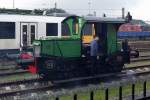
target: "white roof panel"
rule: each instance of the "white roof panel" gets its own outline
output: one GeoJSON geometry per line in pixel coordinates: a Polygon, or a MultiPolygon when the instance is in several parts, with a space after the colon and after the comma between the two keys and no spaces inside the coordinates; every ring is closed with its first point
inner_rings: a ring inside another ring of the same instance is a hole
{"type": "Polygon", "coordinates": [[[27,15],[12,15],[4,14],[0,14],[0,22],[45,22],[56,23],[60,23],[67,17],[61,17],[47,16],[41,16],[27,15]]]}

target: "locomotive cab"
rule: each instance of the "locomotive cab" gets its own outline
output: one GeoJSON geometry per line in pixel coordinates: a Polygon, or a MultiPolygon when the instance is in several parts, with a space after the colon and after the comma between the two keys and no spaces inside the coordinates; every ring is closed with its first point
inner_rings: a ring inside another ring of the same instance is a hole
{"type": "Polygon", "coordinates": [[[125,19],[113,18],[108,18],[90,17],[85,17],[86,23],[87,24],[92,26],[91,29],[86,28],[87,26],[84,27],[82,32],[83,38],[83,54],[87,56],[88,57],[90,57],[90,44],[93,38],[90,38],[91,40],[89,41],[89,38],[86,38],[85,39],[85,34],[90,34],[91,37],[93,37],[95,35],[99,37],[99,41],[98,43],[100,47],[99,54],[100,52],[99,58],[100,58],[98,62],[98,66],[106,66],[102,68],[105,72],[114,71],[121,71],[123,67],[125,62],[124,61],[125,57],[130,60],[130,59],[129,55],[128,57],[124,56],[124,54],[119,47],[117,41],[117,32],[121,24],[125,23],[125,19]]]}

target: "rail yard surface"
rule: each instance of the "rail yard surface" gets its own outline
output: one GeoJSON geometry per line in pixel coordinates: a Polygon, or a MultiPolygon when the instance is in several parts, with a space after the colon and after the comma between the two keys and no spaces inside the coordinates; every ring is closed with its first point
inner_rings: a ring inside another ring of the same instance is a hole
{"type": "Polygon", "coordinates": [[[0,14],[0,36],[6,39],[0,39],[0,100],[71,100],[69,99],[78,100],[117,100],[115,99],[134,100],[150,99],[150,41],[148,37],[141,37],[140,33],[147,35],[150,33],[144,31],[149,31],[150,25],[148,26],[143,22],[145,26],[136,25],[132,26],[135,23],[129,11],[126,17],[119,18],[115,18],[91,16],[63,15],[55,13],[55,16],[44,15],[45,12],[41,15],[5,14],[0,14]],[[132,31],[143,31],[145,32],[136,32],[133,34],[121,32],[125,30],[132,31]],[[117,36],[121,30],[120,37],[117,36]],[[134,34],[139,35],[133,38],[134,34]]]}
{"type": "Polygon", "coordinates": [[[140,57],[138,58],[132,58],[131,60],[131,64],[126,64],[123,69],[122,72],[116,73],[112,73],[99,75],[95,75],[90,77],[82,77],[65,80],[50,82],[52,81],[43,80],[40,76],[36,75],[33,75],[28,72],[28,70],[24,70],[20,68],[16,67],[15,63],[13,63],[1,62],[0,71],[0,79],[1,77],[0,84],[0,96],[1,100],[11,99],[14,100],[18,100],[22,99],[25,100],[38,99],[43,100],[43,98],[47,100],[54,100],[58,98],[58,97],[62,100],[69,100],[75,96],[78,95],[78,100],[87,99],[89,94],[93,93],[94,91],[94,98],[99,99],[105,99],[105,95],[106,89],[109,89],[109,96],[110,100],[113,100],[118,98],[117,90],[118,90],[121,85],[124,88],[123,93],[123,99],[127,100],[132,98],[131,91],[132,84],[136,84],[136,90],[135,94],[138,95],[134,98],[141,98],[143,94],[142,92],[142,88],[143,82],[147,82],[147,95],[149,95],[150,89],[149,84],[150,84],[149,80],[150,74],[150,56],[149,52],[145,52],[141,51],[140,53],[140,57]],[[97,94],[102,93],[99,95],[97,94]]]}

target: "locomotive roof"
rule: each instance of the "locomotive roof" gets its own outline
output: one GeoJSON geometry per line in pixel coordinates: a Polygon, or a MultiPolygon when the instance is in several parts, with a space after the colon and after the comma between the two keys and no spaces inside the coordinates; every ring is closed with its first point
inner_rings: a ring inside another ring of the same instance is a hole
{"type": "Polygon", "coordinates": [[[76,16],[75,14],[63,13],[53,13],[49,14],[46,15],[50,16],[61,17],[63,17],[76,16]]]}
{"type": "Polygon", "coordinates": [[[60,17],[48,16],[44,16],[30,15],[16,15],[4,14],[0,14],[0,22],[45,22],[56,23],[60,23],[67,17],[60,17]]]}
{"type": "Polygon", "coordinates": [[[126,20],[121,18],[115,18],[101,17],[89,16],[85,16],[84,19],[88,22],[98,22],[111,23],[125,23],[126,20]]]}

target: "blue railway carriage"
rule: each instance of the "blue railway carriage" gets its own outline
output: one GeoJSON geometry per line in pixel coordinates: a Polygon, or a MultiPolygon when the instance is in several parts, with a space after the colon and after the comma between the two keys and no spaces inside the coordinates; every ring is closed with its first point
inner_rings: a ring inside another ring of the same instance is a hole
{"type": "Polygon", "coordinates": [[[131,39],[149,39],[150,37],[150,31],[144,31],[146,32],[143,31],[141,32],[118,32],[118,38],[121,39],[126,39],[124,38],[131,39]]]}
{"type": "Polygon", "coordinates": [[[149,39],[150,37],[150,25],[141,20],[136,20],[132,21],[129,23],[122,25],[119,29],[118,34],[118,38],[121,39],[132,39],[130,40],[135,39],[139,39],[137,40],[144,39],[149,39]]]}

